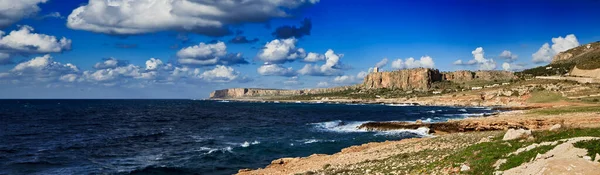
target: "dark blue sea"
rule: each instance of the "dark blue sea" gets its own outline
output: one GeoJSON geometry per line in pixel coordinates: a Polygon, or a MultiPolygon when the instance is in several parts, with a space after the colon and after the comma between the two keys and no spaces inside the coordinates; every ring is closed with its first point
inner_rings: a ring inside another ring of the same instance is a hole
{"type": "Polygon", "coordinates": [[[370,132],[357,129],[360,124],[369,121],[414,121],[418,119],[428,122],[437,122],[455,118],[461,118],[495,112],[485,108],[436,107],[414,106],[325,104],[265,103],[226,102],[194,100],[0,100],[0,174],[170,174],[229,174],[236,173],[238,169],[264,167],[276,158],[287,157],[308,156],[315,153],[332,154],[346,147],[375,141],[396,140],[415,137],[427,137],[427,131],[422,129],[390,132],[370,132]]]}

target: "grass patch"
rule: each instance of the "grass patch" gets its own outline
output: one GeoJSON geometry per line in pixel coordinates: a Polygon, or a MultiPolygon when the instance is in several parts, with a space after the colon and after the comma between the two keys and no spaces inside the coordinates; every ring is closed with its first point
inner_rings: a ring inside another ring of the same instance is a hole
{"type": "Polygon", "coordinates": [[[540,146],[531,150],[524,152],[519,153],[521,154],[515,155],[514,155],[508,158],[506,163],[505,163],[500,166],[500,170],[504,171],[521,165],[522,164],[531,160],[536,157],[538,153],[543,154],[549,151],[555,147],[557,145],[546,145],[544,146],[540,146]]]}
{"type": "Polygon", "coordinates": [[[527,102],[534,103],[544,103],[555,102],[566,99],[560,95],[560,94],[556,92],[546,91],[536,91],[531,94],[533,96],[527,100],[529,101],[527,102]]]}
{"type": "MultiPolygon", "coordinates": [[[[471,170],[464,173],[471,174],[493,174],[494,170],[493,164],[500,159],[507,159],[507,162],[500,167],[503,170],[509,169],[520,165],[525,162],[527,162],[533,158],[539,153],[544,153],[555,147],[553,146],[541,146],[532,150],[508,157],[505,156],[512,152],[513,152],[520,148],[536,143],[551,141],[555,141],[568,138],[588,136],[596,137],[600,137],[600,128],[576,128],[572,129],[566,129],[558,132],[552,131],[537,131],[532,133],[536,140],[520,142],[516,140],[512,141],[502,141],[500,136],[493,139],[494,141],[490,142],[475,144],[461,150],[459,150],[445,158],[442,161],[433,163],[428,167],[445,166],[443,165],[455,167],[463,163],[469,163],[471,170]]],[[[600,141],[598,142],[586,143],[582,143],[582,147],[586,147],[591,152],[600,152],[600,141]]]]}
{"type": "Polygon", "coordinates": [[[591,140],[578,142],[574,144],[575,147],[580,148],[587,149],[588,153],[586,154],[589,156],[594,160],[596,159],[596,154],[600,154],[600,140],[596,139],[595,140],[591,140]]]}
{"type": "Polygon", "coordinates": [[[600,106],[578,106],[576,107],[563,107],[559,108],[539,109],[533,110],[530,112],[536,114],[549,115],[553,115],[570,113],[585,112],[600,112],[600,106]]]}

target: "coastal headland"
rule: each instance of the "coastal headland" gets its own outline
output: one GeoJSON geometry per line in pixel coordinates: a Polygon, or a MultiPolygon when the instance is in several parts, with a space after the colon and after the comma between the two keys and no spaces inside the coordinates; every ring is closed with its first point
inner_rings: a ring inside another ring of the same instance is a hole
{"type": "Polygon", "coordinates": [[[275,160],[265,168],[240,170],[238,174],[553,174],[593,174],[600,171],[600,84],[596,84],[600,67],[597,57],[600,53],[600,43],[596,42],[580,46],[558,54],[551,64],[518,72],[492,71],[466,71],[444,72],[434,69],[422,68],[383,72],[373,72],[365,77],[363,83],[351,86],[317,89],[291,90],[242,88],[218,90],[210,94],[212,100],[234,100],[259,102],[322,103],[356,103],[445,106],[479,106],[495,108],[505,112],[444,122],[430,123],[422,121],[408,122],[371,122],[362,124],[359,128],[371,131],[405,130],[427,128],[431,134],[427,137],[365,144],[342,149],[339,153],[329,155],[315,154],[307,157],[283,158],[275,160]]]}

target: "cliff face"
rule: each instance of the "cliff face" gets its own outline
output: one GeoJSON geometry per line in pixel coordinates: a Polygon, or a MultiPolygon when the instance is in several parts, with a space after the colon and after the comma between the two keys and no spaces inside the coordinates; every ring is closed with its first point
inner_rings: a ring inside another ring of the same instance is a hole
{"type": "Polygon", "coordinates": [[[438,69],[420,68],[409,69],[387,72],[373,72],[366,76],[363,83],[359,85],[328,88],[293,90],[269,89],[247,88],[238,88],[218,90],[211,93],[209,98],[246,98],[267,97],[290,96],[313,94],[319,94],[337,92],[353,89],[377,89],[384,88],[393,89],[423,91],[430,91],[432,83],[441,81],[464,82],[476,80],[492,81],[495,80],[509,80],[518,78],[512,72],[502,71],[461,71],[440,73],[438,69]]]}
{"type": "Polygon", "coordinates": [[[413,90],[418,90],[425,91],[429,89],[432,82],[438,81],[442,81],[442,75],[438,70],[434,69],[420,68],[415,69],[408,69],[389,72],[377,72],[371,73],[366,76],[363,84],[364,88],[369,89],[388,88],[392,89],[413,90]]]}
{"type": "Polygon", "coordinates": [[[357,86],[341,86],[343,87],[326,88],[310,89],[294,90],[272,89],[247,88],[237,88],[218,90],[215,91],[210,94],[210,98],[219,98],[223,99],[232,98],[242,98],[265,97],[290,96],[300,95],[315,94],[329,93],[343,91],[357,88],[357,86]]]}
{"type": "Polygon", "coordinates": [[[571,70],[570,74],[571,76],[586,77],[595,78],[600,79],[600,69],[586,70],[580,69],[576,66],[571,70]]]}

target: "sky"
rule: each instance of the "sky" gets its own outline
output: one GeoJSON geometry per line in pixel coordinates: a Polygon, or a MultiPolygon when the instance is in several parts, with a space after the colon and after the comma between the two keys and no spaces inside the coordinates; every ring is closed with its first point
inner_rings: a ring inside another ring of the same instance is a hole
{"type": "Polygon", "coordinates": [[[497,70],[516,71],[548,64],[557,53],[582,45],[600,40],[600,1],[594,0],[561,1],[557,0],[511,1],[490,0],[406,1],[370,0],[102,0],[0,0],[0,98],[87,98],[98,99],[109,98],[196,99],[207,98],[212,90],[243,87],[289,89],[320,88],[358,84],[375,66],[385,71],[422,67],[438,69],[442,71],[469,70],[497,70]]]}

